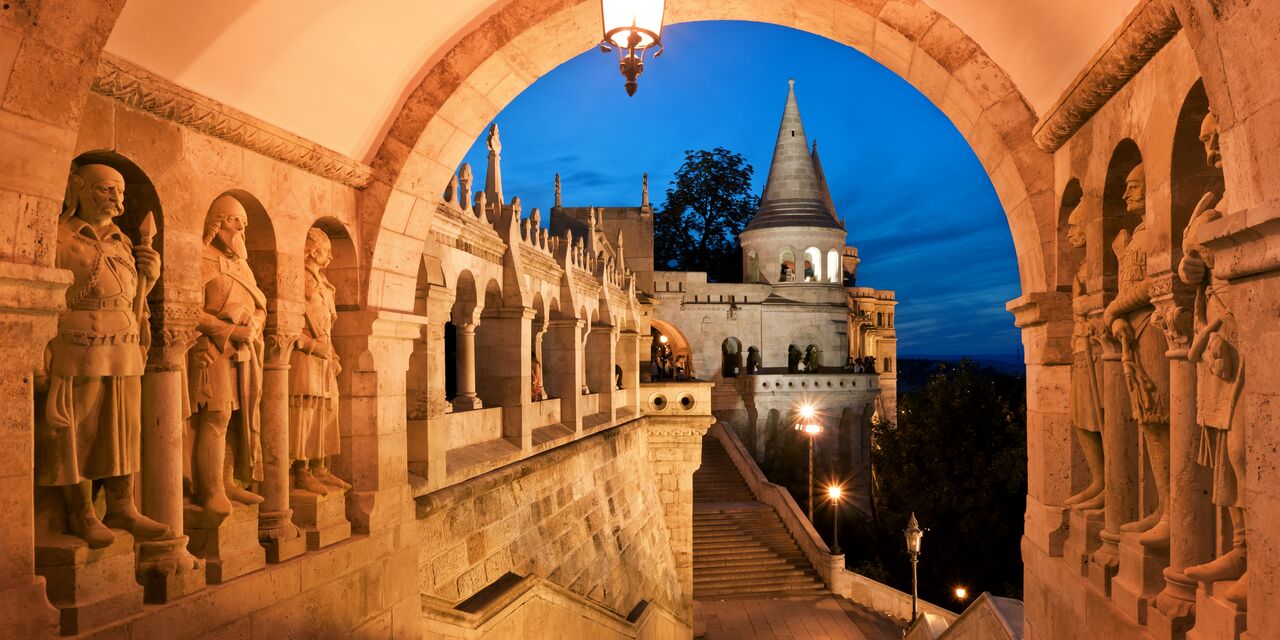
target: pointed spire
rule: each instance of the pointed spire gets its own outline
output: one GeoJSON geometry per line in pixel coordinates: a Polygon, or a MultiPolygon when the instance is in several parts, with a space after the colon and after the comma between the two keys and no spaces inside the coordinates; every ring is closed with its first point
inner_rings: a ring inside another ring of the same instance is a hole
{"type": "Polygon", "coordinates": [[[812,148],[811,157],[814,170],[818,180],[820,192],[828,211],[837,222],[840,222],[840,218],[836,211],[834,204],[820,159],[818,152],[817,140],[816,137],[812,144],[812,148]]]}
{"type": "Polygon", "coordinates": [[[772,227],[819,227],[840,229],[841,226],[827,206],[806,138],[794,89],[794,79],[789,79],[787,96],[767,181],[757,214],[747,226],[747,230],[772,227]]]}
{"type": "Polygon", "coordinates": [[[642,198],[641,207],[646,208],[650,207],[648,177],[648,172],[642,174],[642,198]]]}
{"type": "Polygon", "coordinates": [[[501,144],[497,123],[491,123],[489,130],[487,145],[489,150],[487,174],[485,184],[485,191],[488,201],[500,208],[505,202],[502,196],[502,181],[500,163],[501,144]]]}
{"type": "Polygon", "coordinates": [[[554,180],[554,206],[558,208],[562,207],[561,177],[559,173],[556,173],[554,180]]]}

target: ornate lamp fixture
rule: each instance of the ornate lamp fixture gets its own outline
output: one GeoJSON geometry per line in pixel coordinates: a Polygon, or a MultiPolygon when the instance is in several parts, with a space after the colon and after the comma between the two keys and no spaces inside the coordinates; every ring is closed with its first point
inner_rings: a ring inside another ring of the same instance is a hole
{"type": "Polygon", "coordinates": [[[645,52],[653,48],[655,59],[662,54],[661,31],[666,0],[601,0],[604,36],[600,44],[601,51],[606,53],[618,50],[621,74],[626,78],[625,88],[629,96],[634,95],[637,86],[636,80],[643,70],[645,52]]]}

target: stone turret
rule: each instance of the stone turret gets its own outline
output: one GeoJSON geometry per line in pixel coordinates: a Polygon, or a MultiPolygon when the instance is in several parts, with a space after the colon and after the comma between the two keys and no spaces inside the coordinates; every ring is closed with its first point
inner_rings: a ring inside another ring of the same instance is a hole
{"type": "Polygon", "coordinates": [[[767,180],[758,210],[739,237],[744,253],[744,282],[803,282],[840,284],[841,280],[841,257],[844,248],[845,230],[837,215],[817,153],[816,143],[811,152],[805,133],[794,89],[794,80],[788,80],[789,87],[767,180]]]}

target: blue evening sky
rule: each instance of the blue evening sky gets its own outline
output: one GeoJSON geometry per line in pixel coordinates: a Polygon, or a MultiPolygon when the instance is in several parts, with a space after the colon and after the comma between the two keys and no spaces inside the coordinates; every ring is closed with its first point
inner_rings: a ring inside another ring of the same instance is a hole
{"type": "MultiPolygon", "coordinates": [[[[664,30],[665,55],[647,63],[634,98],[625,94],[615,55],[589,50],[548,73],[512,101],[496,118],[501,132],[504,196],[520,195],[526,214],[536,206],[546,215],[553,202],[553,175],[561,173],[565,206],[638,206],[642,173],[649,172],[652,204],[658,208],[686,150],[724,147],[744,155],[755,170],[753,189],[759,194],[765,183],[790,76],[795,78],[798,103],[809,142],[816,140],[838,214],[847,219],[849,244],[860,249],[859,285],[896,290],[899,355],[1008,355],[1020,353],[1020,338],[1004,303],[1020,294],[1012,239],[995,191],[975,154],[944,114],[906,81],[855,49],[795,29],[745,22],[704,22],[673,25],[664,30]]],[[[487,151],[483,132],[466,156],[475,171],[477,189],[483,188],[487,151]]]]}

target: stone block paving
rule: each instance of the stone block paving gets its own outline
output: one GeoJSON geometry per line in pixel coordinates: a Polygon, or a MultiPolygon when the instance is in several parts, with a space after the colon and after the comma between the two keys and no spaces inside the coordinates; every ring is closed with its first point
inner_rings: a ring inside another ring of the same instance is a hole
{"type": "Polygon", "coordinates": [[[761,599],[742,599],[695,602],[698,637],[707,640],[744,640],[749,639],[772,640],[896,640],[902,638],[902,629],[890,619],[865,609],[845,599],[829,595],[761,599]]]}

